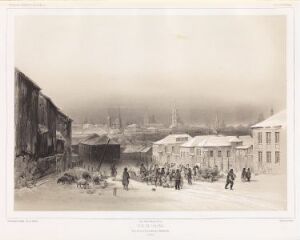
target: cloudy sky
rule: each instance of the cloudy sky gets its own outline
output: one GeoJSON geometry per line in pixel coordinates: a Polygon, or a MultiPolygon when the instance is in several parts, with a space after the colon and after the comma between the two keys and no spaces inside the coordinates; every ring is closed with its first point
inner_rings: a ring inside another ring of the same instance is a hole
{"type": "Polygon", "coordinates": [[[285,17],[281,16],[80,16],[18,16],[15,23],[15,65],[31,78],[66,112],[71,112],[75,109],[84,109],[88,106],[106,107],[110,105],[119,106],[171,106],[175,101],[178,106],[195,108],[206,106],[237,106],[241,104],[255,106],[272,106],[276,109],[284,108],[286,95],[285,58],[285,17]]]}

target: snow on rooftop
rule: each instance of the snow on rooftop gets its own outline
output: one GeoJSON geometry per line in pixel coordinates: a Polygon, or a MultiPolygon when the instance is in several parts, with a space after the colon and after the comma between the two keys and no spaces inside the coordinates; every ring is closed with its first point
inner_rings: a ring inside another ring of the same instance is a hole
{"type": "Polygon", "coordinates": [[[231,146],[233,142],[239,142],[243,141],[239,139],[235,136],[228,136],[210,135],[205,135],[201,136],[197,136],[193,138],[187,142],[181,145],[183,147],[216,147],[227,146],[231,146]]]}
{"type": "Polygon", "coordinates": [[[141,145],[127,145],[123,151],[123,153],[131,153],[140,152],[144,147],[141,145]]]}
{"type": "Polygon", "coordinates": [[[253,145],[253,139],[250,135],[247,135],[243,136],[239,136],[239,139],[243,141],[242,145],[244,146],[248,146],[248,147],[252,145],[253,145]]]}
{"type": "Polygon", "coordinates": [[[286,110],[284,110],[277,113],[263,121],[252,126],[250,127],[253,128],[262,128],[279,127],[285,127],[286,125],[286,110]]]}
{"type": "Polygon", "coordinates": [[[183,143],[193,138],[190,135],[186,134],[172,134],[170,135],[169,135],[162,139],[156,142],[153,143],[156,144],[168,144],[183,143]]]}
{"type": "MultiPolygon", "coordinates": [[[[86,145],[103,145],[107,144],[109,139],[107,135],[103,135],[99,136],[98,134],[92,134],[90,135],[81,141],[79,142],[86,145]]],[[[110,140],[109,144],[118,144],[112,140],[110,140]]]]}
{"type": "Polygon", "coordinates": [[[252,147],[252,145],[244,145],[240,146],[237,146],[236,149],[243,150],[244,150],[248,149],[252,147]]]}
{"type": "Polygon", "coordinates": [[[151,147],[147,147],[140,145],[127,145],[125,149],[124,149],[122,153],[145,153],[149,151],[150,149],[151,151],[151,147]]]}
{"type": "Polygon", "coordinates": [[[151,150],[152,147],[150,146],[146,147],[144,147],[141,151],[142,153],[146,153],[151,150]]]}

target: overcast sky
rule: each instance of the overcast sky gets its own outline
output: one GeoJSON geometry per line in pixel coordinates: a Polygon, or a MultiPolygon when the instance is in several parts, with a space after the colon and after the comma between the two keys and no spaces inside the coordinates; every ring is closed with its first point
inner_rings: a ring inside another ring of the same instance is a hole
{"type": "Polygon", "coordinates": [[[194,107],[212,104],[221,105],[234,105],[245,104],[271,106],[278,109],[285,107],[286,88],[285,65],[285,17],[281,16],[81,16],[21,16],[16,18],[15,45],[15,62],[17,67],[36,82],[42,88],[44,93],[51,97],[58,106],[68,112],[75,108],[84,108],[90,104],[102,107],[109,105],[133,106],[138,105],[157,106],[170,105],[175,101],[177,105],[194,107]]]}

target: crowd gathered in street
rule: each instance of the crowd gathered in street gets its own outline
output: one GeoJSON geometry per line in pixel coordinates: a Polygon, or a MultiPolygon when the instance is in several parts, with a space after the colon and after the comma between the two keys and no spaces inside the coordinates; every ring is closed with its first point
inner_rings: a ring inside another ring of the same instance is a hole
{"type": "MultiPolygon", "coordinates": [[[[122,179],[122,183],[125,190],[128,190],[129,180],[131,178],[138,181],[153,185],[156,187],[175,188],[175,190],[179,190],[183,188],[184,183],[187,183],[188,185],[192,185],[194,181],[206,181],[213,182],[218,180],[222,175],[219,170],[217,166],[209,169],[202,169],[196,165],[190,168],[189,164],[176,166],[171,164],[167,164],[161,167],[156,164],[147,167],[142,163],[140,166],[139,170],[135,171],[131,169],[124,168],[122,179]]],[[[230,169],[227,174],[225,185],[225,189],[228,189],[228,187],[233,190],[234,183],[236,176],[233,169],[230,169]]],[[[250,168],[244,168],[242,172],[241,179],[244,182],[250,182],[251,176],[251,172],[250,168]]],[[[117,172],[114,165],[111,169],[111,173],[112,177],[115,177],[117,172]]]]}
{"type": "MultiPolygon", "coordinates": [[[[216,181],[223,176],[226,177],[225,188],[226,189],[230,188],[232,191],[236,175],[233,169],[230,169],[227,174],[227,176],[220,172],[217,166],[209,169],[208,168],[202,169],[196,165],[190,168],[189,164],[176,166],[175,165],[167,164],[165,166],[161,167],[156,164],[150,166],[149,165],[147,169],[144,164],[141,164],[139,170],[135,170],[124,168],[122,179],[122,183],[125,190],[128,190],[129,180],[130,178],[134,180],[147,183],[149,185],[153,185],[156,187],[175,188],[175,190],[179,190],[183,188],[184,183],[187,183],[188,185],[192,185],[194,181],[207,181],[212,182],[216,181]]],[[[244,183],[245,181],[250,182],[251,176],[251,172],[250,168],[243,168],[241,179],[244,183]]],[[[114,165],[111,170],[112,177],[116,177],[116,170],[114,165]]]]}

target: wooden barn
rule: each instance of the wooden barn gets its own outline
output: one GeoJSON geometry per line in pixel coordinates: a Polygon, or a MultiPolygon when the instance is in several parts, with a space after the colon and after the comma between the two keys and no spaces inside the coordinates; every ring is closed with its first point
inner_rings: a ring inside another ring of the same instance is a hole
{"type": "Polygon", "coordinates": [[[59,132],[60,137],[57,137],[57,148],[59,143],[60,150],[63,154],[62,165],[60,170],[65,170],[71,167],[72,167],[72,119],[70,118],[59,110],[57,111],[56,128],[58,134],[59,132]]]}
{"type": "Polygon", "coordinates": [[[82,140],[79,144],[79,157],[81,162],[82,160],[83,167],[87,168],[90,170],[96,170],[101,162],[110,164],[114,163],[120,159],[120,145],[114,141],[109,139],[106,135],[99,136],[98,134],[93,134],[82,140]]]}
{"type": "Polygon", "coordinates": [[[41,88],[23,73],[15,68],[15,160],[14,164],[15,176],[15,187],[25,186],[29,183],[58,170],[60,171],[64,170],[70,166],[71,158],[71,119],[64,114],[60,112],[50,98],[41,93],[41,88]]]}
{"type": "Polygon", "coordinates": [[[16,69],[15,74],[15,135],[16,139],[15,146],[15,155],[18,156],[26,154],[35,156],[37,153],[37,148],[38,116],[38,104],[40,88],[31,80],[23,73],[16,69]]]}
{"type": "Polygon", "coordinates": [[[41,93],[39,94],[38,109],[38,122],[39,126],[38,137],[38,153],[40,157],[48,156],[50,155],[54,155],[56,152],[56,118],[58,109],[55,105],[50,98],[41,93]]]}

